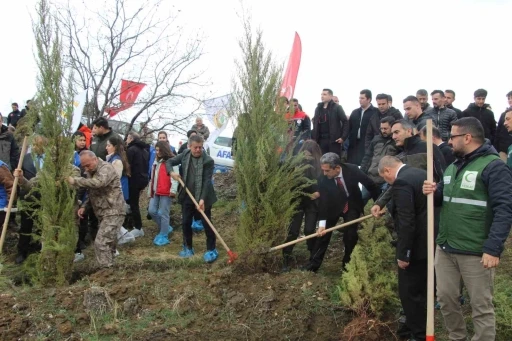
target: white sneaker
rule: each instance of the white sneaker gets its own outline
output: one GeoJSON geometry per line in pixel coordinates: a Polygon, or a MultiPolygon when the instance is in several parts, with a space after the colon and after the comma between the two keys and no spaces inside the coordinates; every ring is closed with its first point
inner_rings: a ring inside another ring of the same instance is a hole
{"type": "Polygon", "coordinates": [[[142,237],[144,236],[144,232],[142,228],[140,229],[138,229],[134,228],[131,232],[132,236],[135,238],[142,237]]]}
{"type": "Polygon", "coordinates": [[[85,258],[84,254],[82,253],[75,253],[74,262],[79,262],[84,260],[85,258]]]}
{"type": "Polygon", "coordinates": [[[115,252],[114,257],[118,257],[120,254],[118,250],[116,248],[115,252]]]}
{"type": "Polygon", "coordinates": [[[124,227],[121,227],[118,233],[118,237],[117,235],[118,241],[118,245],[126,244],[127,243],[134,242],[135,240],[135,238],[130,231],[126,230],[124,227]]]}

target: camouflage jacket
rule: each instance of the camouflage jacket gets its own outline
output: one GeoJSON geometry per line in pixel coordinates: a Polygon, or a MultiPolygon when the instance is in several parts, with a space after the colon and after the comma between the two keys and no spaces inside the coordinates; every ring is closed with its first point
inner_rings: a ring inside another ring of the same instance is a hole
{"type": "Polygon", "coordinates": [[[122,192],[120,179],[117,173],[111,164],[98,158],[98,164],[96,170],[90,173],[86,172],[86,178],[78,177],[74,178],[76,185],[80,187],[84,187],[88,189],[88,197],[81,206],[89,209],[91,206],[97,218],[116,215],[125,215],[124,200],[122,192]]]}

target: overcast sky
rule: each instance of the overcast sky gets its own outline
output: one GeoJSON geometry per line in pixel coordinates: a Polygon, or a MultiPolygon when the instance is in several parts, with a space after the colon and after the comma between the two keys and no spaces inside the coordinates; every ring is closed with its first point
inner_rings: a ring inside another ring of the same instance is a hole
{"type": "MultiPolygon", "coordinates": [[[[261,27],[267,47],[273,51],[278,61],[285,66],[296,30],[302,39],[302,60],[295,92],[305,111],[311,115],[320,99],[321,90],[325,87],[333,89],[347,113],[358,107],[359,91],[367,87],[376,95],[383,92],[393,95],[395,106],[402,110],[402,99],[423,87],[430,92],[436,89],[453,89],[457,94],[455,106],[464,110],[472,100],[475,88],[486,88],[489,93],[487,102],[491,104],[497,117],[506,107],[506,93],[512,89],[510,61],[510,16],[512,12],[512,0],[440,0],[422,1],[411,0],[321,1],[248,1],[253,17],[254,26],[261,27]]],[[[200,29],[209,37],[204,46],[207,54],[202,61],[207,70],[206,76],[213,82],[212,95],[222,95],[230,92],[235,60],[238,54],[237,40],[242,33],[239,17],[240,5],[238,0],[213,1],[207,0],[178,0],[171,2],[181,10],[180,15],[190,32],[200,29]]],[[[24,103],[36,90],[36,67],[34,59],[34,42],[30,17],[36,0],[2,1],[0,5],[0,43],[3,48],[0,66],[0,111],[4,116],[8,114],[11,102],[24,103]]]]}

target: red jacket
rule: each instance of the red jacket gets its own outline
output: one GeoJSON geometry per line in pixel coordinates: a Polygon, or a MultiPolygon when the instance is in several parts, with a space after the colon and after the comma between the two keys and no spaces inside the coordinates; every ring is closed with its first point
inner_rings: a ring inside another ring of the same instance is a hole
{"type": "Polygon", "coordinates": [[[90,146],[92,141],[92,133],[91,129],[86,126],[87,125],[83,125],[77,130],[84,134],[86,139],[86,147],[88,150],[90,146]]]}
{"type": "Polygon", "coordinates": [[[150,188],[150,196],[154,198],[154,195],[166,196],[170,196],[171,184],[171,178],[167,171],[166,164],[165,162],[162,162],[159,168],[159,173],[155,176],[155,173],[157,165],[155,162],[152,167],[152,172],[150,188]],[[157,188],[155,194],[154,187],[154,181],[157,181],[157,188]]]}

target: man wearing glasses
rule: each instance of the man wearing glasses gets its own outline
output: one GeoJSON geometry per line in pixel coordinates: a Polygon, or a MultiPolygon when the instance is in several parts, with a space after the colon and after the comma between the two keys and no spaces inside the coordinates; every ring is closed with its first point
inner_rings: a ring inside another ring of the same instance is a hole
{"type": "Polygon", "coordinates": [[[436,240],[437,246],[435,258],[435,264],[437,283],[437,296],[448,332],[450,340],[465,340],[467,336],[466,326],[459,302],[461,276],[469,293],[475,334],[471,340],[494,340],[496,333],[494,308],[492,304],[494,272],[500,261],[500,257],[511,228],[512,214],[512,172],[499,157],[496,151],[485,137],[484,129],[479,120],[473,117],[466,117],[453,122],[449,141],[453,146],[453,151],[457,160],[446,169],[442,182],[438,183],[425,182],[423,189],[424,194],[434,193],[435,204],[441,207],[439,232],[436,240]]]}

